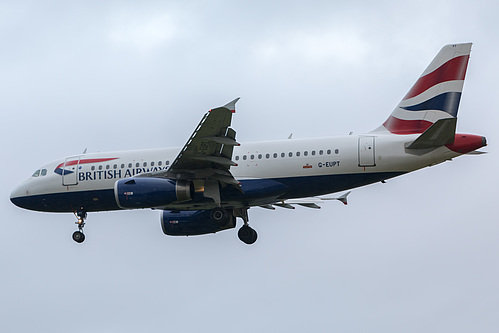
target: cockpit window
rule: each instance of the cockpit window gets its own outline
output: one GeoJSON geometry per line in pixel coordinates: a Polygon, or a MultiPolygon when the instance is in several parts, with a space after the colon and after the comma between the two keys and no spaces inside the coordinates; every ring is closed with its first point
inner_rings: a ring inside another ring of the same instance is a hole
{"type": "Polygon", "coordinates": [[[41,172],[41,176],[46,176],[47,172],[47,169],[42,169],[41,172]]]}
{"type": "Polygon", "coordinates": [[[37,170],[37,172],[36,170],[32,176],[33,177],[38,177],[40,174],[40,170],[37,170]]]}

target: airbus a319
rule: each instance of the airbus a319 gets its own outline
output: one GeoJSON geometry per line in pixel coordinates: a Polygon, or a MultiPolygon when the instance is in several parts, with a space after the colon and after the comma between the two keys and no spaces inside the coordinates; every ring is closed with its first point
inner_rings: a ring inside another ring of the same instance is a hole
{"type": "Polygon", "coordinates": [[[252,207],[272,209],[276,207],[289,208],[299,205],[310,208],[320,208],[319,203],[335,199],[347,204],[348,192],[338,197],[330,198],[320,196],[344,191],[392,178],[466,154],[479,154],[478,149],[487,144],[484,136],[456,133],[457,115],[472,43],[445,45],[382,125],[368,133],[324,138],[296,139],[238,144],[231,122],[238,99],[207,112],[182,148],[175,148],[78,154],[57,160],[41,167],[29,178],[12,191],[10,198],[15,205],[30,210],[46,212],[73,212],[76,216],[78,230],[74,232],[73,239],[80,244],[85,238],[83,231],[88,212],[150,208],[160,210],[162,231],[168,235],[202,235],[235,228],[237,217],[244,222],[238,233],[240,240],[247,244],[253,244],[257,239],[257,232],[249,226],[248,210],[252,207]]]}

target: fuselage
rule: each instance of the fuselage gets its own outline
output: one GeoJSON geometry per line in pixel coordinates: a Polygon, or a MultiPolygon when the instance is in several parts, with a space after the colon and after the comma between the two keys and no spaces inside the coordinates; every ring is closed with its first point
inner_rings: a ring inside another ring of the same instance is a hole
{"type": "MultiPolygon", "coordinates": [[[[222,205],[230,207],[241,205],[249,207],[287,199],[317,196],[345,190],[381,181],[450,159],[485,145],[485,139],[478,136],[468,136],[452,146],[443,146],[418,154],[406,152],[406,144],[414,140],[418,135],[368,134],[326,138],[293,139],[278,141],[246,143],[234,148],[233,161],[238,164],[229,170],[241,184],[242,193],[229,189],[221,189],[222,205]]],[[[167,169],[179,153],[180,148],[141,150],[80,154],[57,160],[42,167],[12,192],[11,199],[14,204],[27,209],[51,212],[73,212],[81,207],[88,211],[103,211],[120,209],[115,198],[114,187],[117,180],[134,177],[144,173],[155,172],[167,169]]],[[[160,208],[186,210],[213,208],[213,201],[203,199],[173,204],[160,208]]]]}

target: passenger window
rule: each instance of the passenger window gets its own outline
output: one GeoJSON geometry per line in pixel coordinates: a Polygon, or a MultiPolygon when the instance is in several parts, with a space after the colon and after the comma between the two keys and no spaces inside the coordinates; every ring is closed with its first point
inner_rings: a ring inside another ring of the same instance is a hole
{"type": "Polygon", "coordinates": [[[275,152],[273,155],[273,158],[277,158],[278,156],[277,152],[276,154],[275,152]]]}
{"type": "Polygon", "coordinates": [[[147,162],[144,162],[143,165],[145,167],[147,167],[147,162]]]}
{"type": "Polygon", "coordinates": [[[300,156],[300,152],[296,152],[296,156],[299,157],[300,156]]]}
{"type": "Polygon", "coordinates": [[[151,166],[154,166],[155,163],[153,162],[151,162],[151,166]]]}
{"type": "Polygon", "coordinates": [[[284,158],[285,157],[285,153],[281,153],[281,158],[284,158]]]}
{"type": "Polygon", "coordinates": [[[239,160],[239,156],[236,156],[235,159],[237,162],[239,160]]]}
{"type": "Polygon", "coordinates": [[[129,163],[128,166],[128,168],[132,168],[132,163],[129,163]]]}
{"type": "Polygon", "coordinates": [[[338,154],[339,153],[339,149],[335,149],[335,154],[338,154]]]}
{"type": "Polygon", "coordinates": [[[140,165],[140,163],[136,163],[136,164],[137,169],[140,165]]]}
{"type": "Polygon", "coordinates": [[[304,156],[308,156],[308,151],[304,151],[304,156]]]}
{"type": "Polygon", "coordinates": [[[117,164],[114,164],[113,167],[113,169],[117,169],[118,165],[117,167],[117,164]]]}
{"type": "Polygon", "coordinates": [[[293,153],[291,152],[289,152],[289,157],[292,157],[293,155],[293,153]]]}
{"type": "Polygon", "coordinates": [[[103,166],[101,165],[99,165],[98,169],[101,170],[103,169],[103,166]]]}
{"type": "Polygon", "coordinates": [[[36,170],[32,176],[33,177],[38,177],[40,174],[40,170],[37,170],[37,172],[36,170]]]}
{"type": "Polygon", "coordinates": [[[331,154],[331,150],[329,148],[327,151],[328,156],[329,155],[331,154]]]}
{"type": "Polygon", "coordinates": [[[320,150],[319,153],[319,155],[323,155],[323,150],[320,150]]]}
{"type": "Polygon", "coordinates": [[[162,165],[162,161],[159,161],[158,164],[158,166],[161,166],[162,165]]]}
{"type": "Polygon", "coordinates": [[[170,162],[167,160],[165,164],[167,166],[168,166],[170,162]]]}
{"type": "Polygon", "coordinates": [[[270,154],[267,153],[266,155],[266,159],[269,159],[270,158],[270,154]]]}
{"type": "Polygon", "coordinates": [[[41,176],[46,176],[47,172],[47,170],[46,169],[42,169],[41,172],[41,176]]]}
{"type": "Polygon", "coordinates": [[[95,170],[95,166],[92,166],[91,169],[93,172],[95,170]]]}
{"type": "Polygon", "coordinates": [[[314,150],[310,153],[314,156],[315,156],[316,152],[314,150]]]}
{"type": "Polygon", "coordinates": [[[243,155],[243,160],[246,160],[247,158],[247,156],[245,155],[243,155]]]}
{"type": "Polygon", "coordinates": [[[110,169],[110,165],[106,165],[106,169],[110,169]]]}
{"type": "Polygon", "coordinates": [[[125,164],[121,164],[121,167],[122,169],[125,168],[125,164]]]}
{"type": "Polygon", "coordinates": [[[262,159],[262,154],[259,154],[258,157],[258,159],[262,159]]]}

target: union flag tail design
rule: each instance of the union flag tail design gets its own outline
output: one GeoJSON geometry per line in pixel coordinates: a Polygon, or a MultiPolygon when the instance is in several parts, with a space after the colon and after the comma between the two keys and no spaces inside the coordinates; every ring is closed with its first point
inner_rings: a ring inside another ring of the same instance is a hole
{"type": "Polygon", "coordinates": [[[452,44],[444,46],[395,109],[387,120],[375,131],[388,131],[392,133],[401,135],[422,133],[439,119],[457,117],[457,114],[462,91],[472,43],[465,43],[463,44],[452,44]]]}

